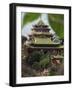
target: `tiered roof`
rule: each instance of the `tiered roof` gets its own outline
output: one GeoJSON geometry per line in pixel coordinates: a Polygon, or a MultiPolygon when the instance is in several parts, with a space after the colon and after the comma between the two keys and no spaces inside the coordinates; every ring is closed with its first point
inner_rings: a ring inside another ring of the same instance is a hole
{"type": "Polygon", "coordinates": [[[45,25],[43,21],[41,20],[35,25],[34,25],[32,30],[35,30],[37,32],[49,32],[50,28],[49,30],[48,25],[45,25]]]}
{"type": "Polygon", "coordinates": [[[50,32],[49,33],[50,29],[47,24],[46,26],[42,20],[40,20],[37,24],[33,26],[32,33],[32,34],[28,36],[31,38],[31,43],[32,45],[41,46],[46,46],[44,45],[52,46],[56,46],[60,45],[60,43],[56,43],[50,38],[53,36],[50,32]]]}

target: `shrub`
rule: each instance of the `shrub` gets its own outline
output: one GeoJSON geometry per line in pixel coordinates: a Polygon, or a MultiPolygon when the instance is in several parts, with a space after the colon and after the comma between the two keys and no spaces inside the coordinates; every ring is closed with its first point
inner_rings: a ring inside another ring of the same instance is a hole
{"type": "Polygon", "coordinates": [[[45,54],[41,57],[40,64],[41,68],[43,68],[43,69],[48,67],[49,63],[49,54],[45,54]]]}
{"type": "Polygon", "coordinates": [[[51,59],[49,54],[48,51],[45,55],[43,51],[36,51],[30,54],[32,55],[29,56],[27,61],[30,66],[34,69],[37,70],[41,69],[48,68],[49,64],[51,59]]]}
{"type": "Polygon", "coordinates": [[[39,62],[40,60],[41,55],[40,51],[36,51],[32,53],[31,53],[28,58],[27,62],[31,65],[35,63],[33,62],[39,62]]]}
{"type": "Polygon", "coordinates": [[[39,70],[41,68],[39,62],[35,62],[32,64],[32,68],[36,70],[39,70]]]}

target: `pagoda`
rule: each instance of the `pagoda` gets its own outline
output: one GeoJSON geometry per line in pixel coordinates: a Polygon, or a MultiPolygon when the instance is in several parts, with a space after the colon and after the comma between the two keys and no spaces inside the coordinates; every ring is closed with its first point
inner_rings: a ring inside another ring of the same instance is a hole
{"type": "Polygon", "coordinates": [[[37,47],[41,46],[45,47],[48,46],[52,46],[50,47],[54,46],[57,46],[61,44],[59,42],[55,43],[52,39],[53,35],[50,33],[50,29],[47,24],[46,26],[42,20],[40,20],[37,24],[33,26],[32,31],[32,33],[33,34],[29,35],[29,41],[31,46],[37,46],[37,47]]]}
{"type": "Polygon", "coordinates": [[[27,45],[26,44],[27,48],[29,54],[36,51],[43,51],[45,53],[46,52],[50,53],[51,57],[52,57],[53,54],[52,62],[54,63],[58,63],[59,65],[60,61],[64,58],[60,56],[65,56],[61,54],[64,54],[64,45],[63,45],[59,42],[54,42],[52,38],[53,38],[53,34],[50,33],[50,29],[48,25],[45,25],[43,21],[41,20],[35,25],[33,25],[32,32],[29,36],[28,44],[27,45]]]}

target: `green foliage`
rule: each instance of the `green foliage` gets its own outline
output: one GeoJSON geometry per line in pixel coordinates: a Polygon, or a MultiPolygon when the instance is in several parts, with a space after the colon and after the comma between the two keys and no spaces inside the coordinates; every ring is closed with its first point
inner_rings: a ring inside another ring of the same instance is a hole
{"type": "Polygon", "coordinates": [[[52,76],[56,75],[56,72],[54,71],[50,71],[49,74],[49,76],[52,76]]]}
{"type": "Polygon", "coordinates": [[[39,63],[38,62],[34,62],[32,65],[32,69],[33,68],[37,70],[39,70],[41,67],[39,63]]]}
{"type": "Polygon", "coordinates": [[[41,55],[42,54],[38,51],[34,51],[36,52],[31,53],[29,57],[28,58],[27,62],[32,65],[34,62],[39,62],[41,55]]]}
{"type": "Polygon", "coordinates": [[[43,67],[43,69],[48,67],[50,59],[49,56],[48,52],[46,55],[45,53],[42,57],[41,55],[41,59],[39,63],[41,67],[42,69],[43,67]]]}
{"type": "Polygon", "coordinates": [[[49,14],[48,17],[49,17],[49,21],[51,26],[54,30],[56,33],[61,39],[64,38],[64,15],[62,14],[49,14]]]}
{"type": "Polygon", "coordinates": [[[21,26],[23,26],[28,23],[31,22],[36,19],[40,16],[40,13],[26,13],[26,14],[23,19],[23,25],[21,26]]]}
{"type": "Polygon", "coordinates": [[[44,54],[43,51],[36,51],[34,52],[30,55],[28,59],[28,63],[30,64],[32,68],[37,70],[41,69],[48,68],[50,60],[50,56],[49,53],[44,54]]]}
{"type": "Polygon", "coordinates": [[[48,67],[48,63],[49,63],[48,59],[44,59],[40,61],[40,65],[42,69],[47,68],[48,67]]]}

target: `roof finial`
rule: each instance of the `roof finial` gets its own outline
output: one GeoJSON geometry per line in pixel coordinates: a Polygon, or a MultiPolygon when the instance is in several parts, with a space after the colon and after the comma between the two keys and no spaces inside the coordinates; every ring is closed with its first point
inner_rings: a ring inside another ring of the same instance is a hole
{"type": "Polygon", "coordinates": [[[42,19],[42,16],[40,14],[40,19],[38,23],[38,25],[44,25],[44,23],[42,19]]]}

